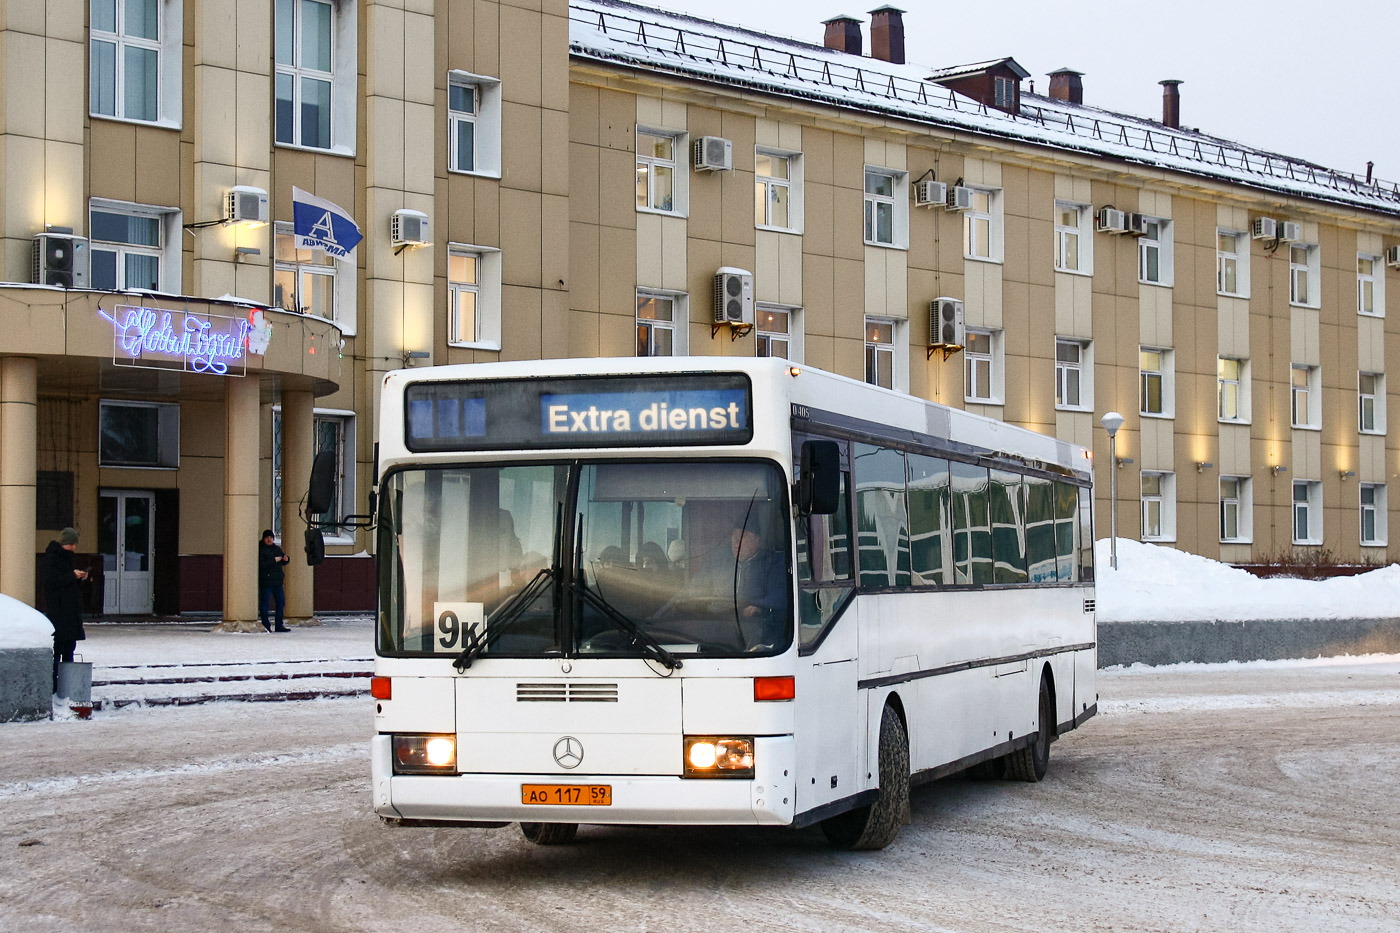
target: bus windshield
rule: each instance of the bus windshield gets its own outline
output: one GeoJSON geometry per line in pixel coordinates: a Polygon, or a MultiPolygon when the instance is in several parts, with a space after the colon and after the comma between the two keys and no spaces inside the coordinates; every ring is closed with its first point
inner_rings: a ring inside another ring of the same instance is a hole
{"type": "Polygon", "coordinates": [[[697,460],[693,461],[589,462],[403,470],[386,478],[382,491],[379,530],[380,592],[379,651],[384,654],[458,654],[475,639],[490,639],[481,657],[644,656],[648,639],[675,655],[746,656],[779,653],[792,643],[791,585],[784,477],[772,462],[697,460]]]}

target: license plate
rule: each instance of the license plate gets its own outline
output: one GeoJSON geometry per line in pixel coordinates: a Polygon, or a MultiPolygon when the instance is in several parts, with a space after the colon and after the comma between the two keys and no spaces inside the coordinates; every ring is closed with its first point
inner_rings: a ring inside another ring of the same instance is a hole
{"type": "Polygon", "coordinates": [[[522,789],[522,803],[528,805],[611,806],[611,785],[523,784],[522,789]]]}

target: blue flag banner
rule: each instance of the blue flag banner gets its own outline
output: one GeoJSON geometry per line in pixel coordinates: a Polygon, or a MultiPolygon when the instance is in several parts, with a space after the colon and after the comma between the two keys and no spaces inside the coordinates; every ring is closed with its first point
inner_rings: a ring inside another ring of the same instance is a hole
{"type": "Polygon", "coordinates": [[[347,259],[363,237],[350,215],[336,204],[293,187],[294,231],[297,249],[318,249],[337,259],[347,259]]]}

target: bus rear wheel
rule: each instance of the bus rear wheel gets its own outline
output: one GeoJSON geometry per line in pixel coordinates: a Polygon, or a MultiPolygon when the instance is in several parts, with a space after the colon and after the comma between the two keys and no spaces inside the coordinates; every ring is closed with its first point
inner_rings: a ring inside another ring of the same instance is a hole
{"type": "Polygon", "coordinates": [[[902,825],[910,821],[910,765],[907,732],[893,706],[886,704],[882,714],[879,745],[879,781],[878,796],[873,804],[846,812],[822,821],[821,827],[829,842],[839,848],[855,850],[876,850],[885,848],[893,841],[902,825]]]}
{"type": "Polygon", "coordinates": [[[579,823],[545,823],[521,822],[520,826],[522,833],[527,840],[538,845],[560,845],[572,842],[576,835],[579,823]]]}
{"type": "Polygon", "coordinates": [[[1053,738],[1054,706],[1048,684],[1043,676],[1040,685],[1038,718],[1040,723],[1032,743],[1005,756],[1006,778],[1031,782],[1038,782],[1043,779],[1048,769],[1050,744],[1053,738]]]}

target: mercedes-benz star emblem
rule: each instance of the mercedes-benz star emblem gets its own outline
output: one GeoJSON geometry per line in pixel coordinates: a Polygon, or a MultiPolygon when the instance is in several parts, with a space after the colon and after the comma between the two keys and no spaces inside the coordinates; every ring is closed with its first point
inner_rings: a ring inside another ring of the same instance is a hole
{"type": "Polygon", "coordinates": [[[553,758],[560,767],[571,770],[579,766],[582,762],[584,755],[584,749],[582,743],[576,737],[566,736],[557,741],[553,748],[553,758]]]}

